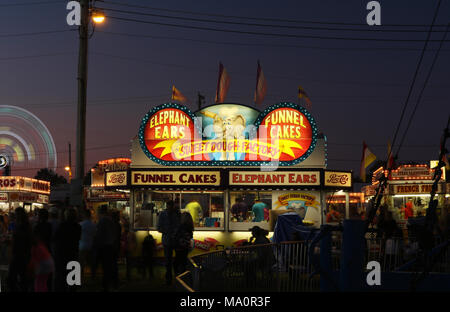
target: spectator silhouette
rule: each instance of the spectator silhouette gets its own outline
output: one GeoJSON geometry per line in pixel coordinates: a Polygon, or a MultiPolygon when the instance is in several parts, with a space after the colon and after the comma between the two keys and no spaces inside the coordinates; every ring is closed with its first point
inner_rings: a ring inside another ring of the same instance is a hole
{"type": "Polygon", "coordinates": [[[93,243],[95,235],[96,227],[95,223],[91,219],[91,212],[87,209],[82,210],[82,216],[83,220],[80,222],[81,230],[81,235],[79,245],[80,261],[82,272],[85,272],[85,268],[88,266],[92,274],[93,268],[93,243]]]}
{"type": "Polygon", "coordinates": [[[143,242],[142,247],[143,273],[144,279],[146,276],[148,270],[148,275],[149,279],[153,278],[154,275],[153,270],[153,264],[154,258],[156,251],[156,242],[153,236],[149,233],[148,233],[143,242]]]}
{"type": "Polygon", "coordinates": [[[94,240],[94,244],[98,261],[101,263],[103,271],[102,286],[104,291],[109,291],[112,283],[113,271],[113,261],[114,259],[113,248],[115,237],[115,227],[113,222],[111,218],[108,214],[108,208],[105,204],[99,207],[97,215],[98,215],[98,220],[96,232],[94,240]]]}
{"type": "Polygon", "coordinates": [[[35,237],[36,235],[38,239],[44,243],[47,248],[48,251],[50,251],[51,240],[52,236],[52,225],[48,222],[49,214],[48,210],[46,209],[39,209],[37,216],[38,216],[36,224],[34,226],[33,233],[35,237]]]}
{"type": "Polygon", "coordinates": [[[21,207],[15,209],[14,217],[15,215],[15,224],[12,236],[12,245],[11,260],[9,265],[8,278],[8,289],[11,291],[20,291],[24,292],[28,291],[28,282],[27,267],[30,261],[31,255],[31,242],[32,238],[31,227],[25,209],[21,207]]]}
{"type": "Polygon", "coordinates": [[[186,271],[187,260],[188,254],[191,248],[191,239],[193,238],[194,224],[191,214],[187,212],[182,212],[180,218],[180,225],[176,237],[176,254],[174,264],[175,270],[175,274],[178,275],[186,271]]]}
{"type": "Polygon", "coordinates": [[[61,292],[70,291],[74,291],[76,287],[68,285],[66,279],[68,271],[67,270],[67,264],[72,261],[79,261],[79,243],[81,236],[81,227],[77,219],[77,211],[73,208],[65,209],[64,215],[64,219],[58,227],[55,234],[55,290],[61,292]]]}
{"type": "Polygon", "coordinates": [[[112,274],[112,283],[114,288],[116,289],[119,287],[118,264],[119,257],[120,253],[121,235],[122,231],[122,227],[120,223],[120,212],[118,211],[113,211],[111,214],[112,219],[114,226],[114,232],[113,251],[112,274]]]}
{"type": "Polygon", "coordinates": [[[31,250],[31,261],[30,266],[34,274],[34,292],[49,292],[49,285],[48,280],[52,277],[52,273],[54,273],[55,267],[54,261],[49,251],[48,241],[50,236],[48,230],[41,230],[45,228],[43,225],[40,229],[37,225],[33,232],[33,244],[31,250]]]}
{"type": "Polygon", "coordinates": [[[162,233],[162,242],[164,249],[164,254],[166,262],[166,272],[165,276],[166,280],[166,284],[169,285],[172,283],[173,253],[177,245],[176,242],[176,236],[180,223],[180,211],[178,206],[176,206],[173,200],[169,200],[166,204],[166,210],[162,211],[158,219],[158,223],[157,227],[158,231],[162,233]]]}
{"type": "Polygon", "coordinates": [[[124,226],[124,231],[122,235],[122,240],[123,250],[125,258],[126,264],[126,271],[127,281],[131,280],[131,270],[133,266],[136,266],[136,256],[135,258],[137,247],[136,236],[134,232],[129,230],[129,224],[126,223],[124,226]]]}

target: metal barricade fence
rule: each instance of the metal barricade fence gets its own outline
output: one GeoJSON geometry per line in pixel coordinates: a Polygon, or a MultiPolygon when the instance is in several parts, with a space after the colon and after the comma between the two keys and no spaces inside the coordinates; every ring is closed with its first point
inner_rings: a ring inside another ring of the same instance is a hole
{"type": "Polygon", "coordinates": [[[284,242],[286,243],[245,246],[210,252],[192,257],[189,273],[179,277],[179,282],[187,284],[185,288],[189,292],[189,288],[196,291],[312,291],[319,291],[319,276],[310,277],[313,271],[308,254],[308,244],[304,242],[284,242]],[[185,283],[188,275],[191,283],[185,283]]]}
{"type": "MultiPolygon", "coordinates": [[[[177,279],[186,291],[251,291],[314,292],[320,290],[320,274],[315,274],[312,261],[320,262],[320,244],[316,245],[314,250],[310,251],[310,242],[288,242],[246,246],[214,251],[190,257],[190,269],[177,279]]],[[[413,237],[406,240],[399,238],[384,239],[371,234],[367,234],[365,240],[364,266],[362,270],[367,271],[366,264],[371,261],[376,261],[380,263],[382,272],[394,272],[398,271],[409,262],[414,262],[419,256],[418,242],[413,237]]],[[[435,239],[435,250],[434,262],[430,272],[439,273],[450,273],[450,248],[447,241],[435,239]]],[[[332,232],[331,249],[332,271],[337,272],[341,269],[340,265],[342,248],[342,232],[337,231],[332,232]]],[[[404,272],[417,272],[422,270],[419,262],[400,270],[404,272]]]]}

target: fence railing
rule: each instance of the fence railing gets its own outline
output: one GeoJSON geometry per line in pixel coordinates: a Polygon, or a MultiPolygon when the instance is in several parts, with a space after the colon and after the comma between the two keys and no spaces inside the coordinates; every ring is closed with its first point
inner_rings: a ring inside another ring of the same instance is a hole
{"type": "Polygon", "coordinates": [[[308,255],[308,245],[304,242],[287,242],[285,243],[246,246],[205,253],[191,258],[190,278],[192,282],[188,287],[196,291],[245,291],[249,290],[256,291],[319,291],[319,282],[317,276],[309,278],[313,270],[308,255]]]}
{"type": "MultiPolygon", "coordinates": [[[[320,244],[311,250],[309,242],[290,242],[245,246],[210,252],[190,257],[191,264],[188,272],[177,279],[186,291],[275,291],[314,292],[320,290],[320,274],[315,274],[316,267],[320,258],[320,244]]],[[[420,254],[419,246],[416,240],[412,239],[405,241],[401,238],[382,239],[373,235],[368,235],[365,240],[365,264],[371,261],[376,261],[380,263],[382,272],[417,272],[423,269],[422,263],[418,261],[420,254]]],[[[436,239],[434,244],[433,265],[429,267],[431,273],[450,273],[450,247],[442,240],[436,239]]],[[[340,268],[342,245],[342,233],[338,231],[332,233],[331,254],[331,261],[332,271],[338,272],[340,268]]]]}

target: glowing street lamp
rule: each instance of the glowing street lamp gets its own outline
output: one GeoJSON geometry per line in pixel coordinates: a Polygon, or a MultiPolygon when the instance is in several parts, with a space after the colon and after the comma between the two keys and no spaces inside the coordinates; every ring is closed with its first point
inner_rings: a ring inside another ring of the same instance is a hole
{"type": "Polygon", "coordinates": [[[105,16],[103,12],[97,9],[93,11],[91,17],[92,15],[92,21],[93,19],[94,23],[99,24],[103,23],[105,19],[105,16]]]}
{"type": "Polygon", "coordinates": [[[71,168],[68,166],[67,166],[63,169],[69,173],[69,183],[71,180],[72,175],[71,168]]]}

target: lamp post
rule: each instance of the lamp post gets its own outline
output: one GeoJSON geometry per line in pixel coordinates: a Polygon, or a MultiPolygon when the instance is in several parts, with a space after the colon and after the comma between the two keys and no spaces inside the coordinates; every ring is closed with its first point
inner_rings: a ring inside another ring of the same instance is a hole
{"type": "Polygon", "coordinates": [[[66,166],[65,169],[65,171],[67,171],[69,175],[69,183],[71,182],[72,178],[72,172],[70,166],[66,166]]]}
{"type": "Polygon", "coordinates": [[[92,15],[94,23],[100,23],[104,21],[105,17],[100,11],[96,10],[90,11],[90,0],[79,0],[81,8],[81,23],[79,29],[79,48],[78,71],[77,82],[78,80],[78,93],[76,143],[76,164],[75,177],[71,182],[71,205],[80,206],[83,204],[83,180],[85,168],[85,149],[86,127],[86,108],[87,86],[87,68],[88,52],[89,24],[90,18],[92,15]],[[104,18],[100,18],[102,14],[104,18]]]}

